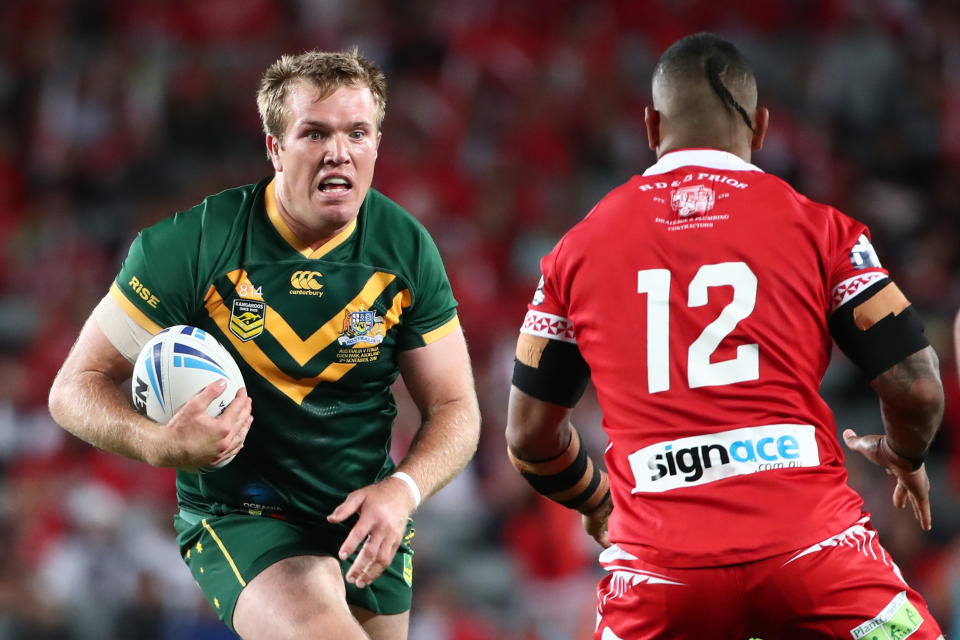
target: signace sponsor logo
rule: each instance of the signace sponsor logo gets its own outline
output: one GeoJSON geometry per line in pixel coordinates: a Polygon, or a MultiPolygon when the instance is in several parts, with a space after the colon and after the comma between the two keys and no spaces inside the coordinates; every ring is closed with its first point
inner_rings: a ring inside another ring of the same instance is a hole
{"type": "Polygon", "coordinates": [[[820,462],[814,427],[810,425],[778,424],[744,428],[663,442],[643,448],[629,455],[628,459],[636,481],[634,492],[660,492],[707,483],[729,477],[779,469],[818,466],[820,462]]]}

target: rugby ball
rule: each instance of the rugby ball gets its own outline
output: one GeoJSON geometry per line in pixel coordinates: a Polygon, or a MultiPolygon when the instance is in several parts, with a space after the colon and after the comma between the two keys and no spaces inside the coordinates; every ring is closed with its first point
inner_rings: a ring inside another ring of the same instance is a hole
{"type": "MultiPolygon", "coordinates": [[[[207,407],[209,416],[218,416],[235,397],[239,389],[245,386],[241,373],[233,357],[213,336],[198,328],[185,325],[175,325],[160,331],[143,346],[135,363],[131,383],[132,402],[138,412],[159,423],[166,424],[183,405],[207,386],[221,379],[227,382],[224,392],[207,407]]],[[[231,458],[215,466],[221,467],[230,462],[231,458]]]]}

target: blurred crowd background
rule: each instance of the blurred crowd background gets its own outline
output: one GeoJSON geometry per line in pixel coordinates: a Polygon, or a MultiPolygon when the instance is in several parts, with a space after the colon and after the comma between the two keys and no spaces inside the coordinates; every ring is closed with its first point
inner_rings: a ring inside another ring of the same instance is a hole
{"type": "MultiPolygon", "coordinates": [[[[507,463],[502,433],[516,334],[538,277],[538,260],[605,192],[653,163],[641,125],[653,63],[668,44],[692,31],[713,30],[735,41],[756,65],[762,102],[772,109],[771,131],[755,162],[817,200],[830,203],[870,225],[880,258],[925,318],[928,336],[940,354],[948,412],[928,463],[934,486],[934,530],[923,534],[910,514],[891,507],[892,482],[878,469],[849,458],[850,481],[864,496],[883,540],[910,582],[924,593],[945,629],[960,638],[960,390],[949,330],[960,301],[960,11],[954,0],[609,0],[605,1],[487,0],[481,2],[341,0],[1,0],[0,5],[0,639],[228,639],[178,557],[171,524],[175,506],[172,473],[101,453],[60,431],[46,411],[49,384],[90,310],[106,291],[136,230],[225,188],[253,182],[269,173],[254,98],[260,73],[282,53],[357,46],[388,72],[389,101],[374,186],[413,212],[433,234],[447,262],[474,361],[485,426],[478,456],[462,476],[423,507],[417,517],[415,592],[410,640],[562,640],[591,637],[597,547],[579,528],[579,517],[535,495],[507,463]]],[[[844,426],[880,433],[878,406],[866,382],[838,352],[821,389],[844,426]]],[[[599,410],[589,396],[575,416],[595,453],[604,447],[599,410]]],[[[401,387],[396,449],[401,454],[417,423],[401,387]]]]}

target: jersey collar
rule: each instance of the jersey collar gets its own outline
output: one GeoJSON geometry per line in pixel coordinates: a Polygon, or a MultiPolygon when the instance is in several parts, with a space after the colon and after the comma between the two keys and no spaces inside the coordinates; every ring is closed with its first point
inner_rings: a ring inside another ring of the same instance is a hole
{"type": "Polygon", "coordinates": [[[692,166],[723,170],[738,171],[753,171],[762,172],[762,170],[754,165],[731,153],[715,149],[684,149],[669,152],[662,155],[656,163],[644,172],[643,176],[659,175],[673,171],[681,167],[692,166]]]}
{"type": "Polygon", "coordinates": [[[283,220],[280,215],[276,201],[275,188],[275,180],[271,180],[264,190],[264,203],[269,220],[277,231],[289,245],[306,258],[317,259],[322,257],[347,240],[356,228],[357,224],[356,218],[342,231],[318,248],[312,249],[298,238],[283,220]]]}

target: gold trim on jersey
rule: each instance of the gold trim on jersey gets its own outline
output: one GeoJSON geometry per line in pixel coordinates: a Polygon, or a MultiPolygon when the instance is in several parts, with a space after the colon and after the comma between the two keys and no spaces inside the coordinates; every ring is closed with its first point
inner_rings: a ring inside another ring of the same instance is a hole
{"type": "Polygon", "coordinates": [[[391,306],[386,312],[384,318],[384,333],[391,327],[397,324],[403,312],[402,309],[411,305],[411,297],[408,289],[404,289],[396,294],[393,299],[391,306]]]}
{"type": "Polygon", "coordinates": [[[456,315],[444,324],[437,328],[422,335],[425,344],[430,344],[450,334],[460,326],[459,317],[456,315]]]}
{"type": "MultiPolygon", "coordinates": [[[[210,316],[249,365],[268,381],[298,404],[321,382],[335,382],[353,368],[354,363],[331,363],[316,377],[295,379],[281,371],[265,352],[253,341],[244,342],[229,331],[231,311],[215,287],[211,286],[205,299],[205,306],[210,316]]],[[[309,337],[303,340],[276,310],[266,305],[266,330],[301,367],[336,340],[342,330],[342,316],[348,309],[369,308],[374,302],[396,278],[394,274],[375,272],[369,279],[361,291],[344,307],[309,337]]],[[[403,307],[410,305],[410,293],[405,289],[395,295],[391,306],[384,317],[384,333],[399,322],[403,307]]],[[[252,286],[244,269],[238,269],[226,275],[236,288],[246,285],[252,286]]]]}
{"type": "Polygon", "coordinates": [[[128,299],[115,282],[113,282],[109,290],[109,294],[118,304],[137,324],[150,333],[155,335],[163,329],[160,325],[153,321],[128,299]]]}
{"type": "Polygon", "coordinates": [[[357,224],[355,217],[346,228],[316,249],[312,249],[300,240],[281,217],[276,201],[275,186],[275,178],[265,188],[264,197],[266,212],[271,223],[288,244],[305,257],[311,259],[319,259],[343,243],[353,232],[357,224]]]}

